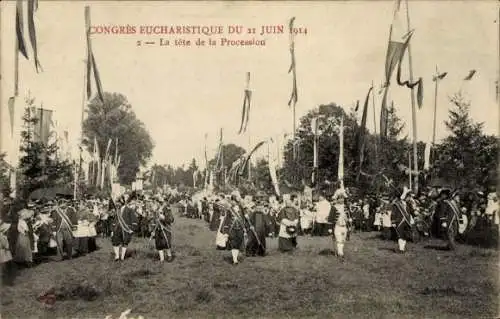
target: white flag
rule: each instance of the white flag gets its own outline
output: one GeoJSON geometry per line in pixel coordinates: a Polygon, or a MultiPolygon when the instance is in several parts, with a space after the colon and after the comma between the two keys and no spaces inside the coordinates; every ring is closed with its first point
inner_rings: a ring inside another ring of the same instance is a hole
{"type": "Polygon", "coordinates": [[[429,142],[427,142],[425,146],[424,157],[425,155],[424,164],[424,170],[428,170],[430,167],[430,160],[431,146],[429,142]]]}

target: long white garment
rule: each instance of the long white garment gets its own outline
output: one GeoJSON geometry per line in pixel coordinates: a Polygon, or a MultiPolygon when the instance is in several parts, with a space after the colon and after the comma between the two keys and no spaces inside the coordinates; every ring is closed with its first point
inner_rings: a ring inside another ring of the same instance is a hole
{"type": "Polygon", "coordinates": [[[24,220],[20,219],[18,222],[18,224],[17,229],[19,233],[25,235],[29,230],[29,228],[27,224],[24,220]]]}
{"type": "Polygon", "coordinates": [[[338,214],[337,220],[336,222],[336,226],[346,226],[347,224],[347,215],[345,209],[345,205],[343,204],[337,204],[334,206],[338,214]]]}
{"type": "Polygon", "coordinates": [[[363,214],[365,219],[368,219],[369,217],[370,212],[369,211],[369,204],[365,204],[364,206],[363,204],[363,214]]]}
{"type": "Polygon", "coordinates": [[[302,213],[301,215],[300,224],[302,229],[310,229],[312,226],[314,218],[314,214],[308,209],[304,209],[300,212],[302,213]]]}
{"type": "Polygon", "coordinates": [[[292,221],[285,218],[283,218],[280,224],[279,237],[286,238],[291,238],[296,236],[291,236],[286,230],[286,229],[288,226],[292,226],[297,227],[298,225],[299,220],[297,219],[292,221]]]}
{"type": "Polygon", "coordinates": [[[327,223],[328,221],[328,217],[330,213],[331,209],[331,204],[326,200],[321,200],[323,201],[319,201],[316,205],[316,216],[315,218],[317,223],[327,223]]]}
{"type": "Polygon", "coordinates": [[[389,210],[387,211],[385,211],[383,215],[382,213],[382,226],[385,227],[392,227],[391,216],[391,211],[389,210]]]}

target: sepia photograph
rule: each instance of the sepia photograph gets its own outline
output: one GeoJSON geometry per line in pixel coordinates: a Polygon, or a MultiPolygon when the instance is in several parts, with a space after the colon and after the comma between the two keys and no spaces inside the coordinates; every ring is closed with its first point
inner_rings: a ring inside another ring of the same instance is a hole
{"type": "Polygon", "coordinates": [[[58,318],[137,319],[170,318],[500,318],[499,205],[500,2],[491,0],[437,1],[426,0],[334,1],[82,1],[10,0],[0,2],[0,318],[58,318]]]}

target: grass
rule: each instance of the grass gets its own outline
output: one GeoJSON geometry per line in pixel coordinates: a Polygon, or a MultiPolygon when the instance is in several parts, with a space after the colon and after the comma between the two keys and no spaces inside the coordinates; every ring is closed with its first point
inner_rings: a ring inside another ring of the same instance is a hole
{"type": "Polygon", "coordinates": [[[2,318],[104,318],[107,314],[117,318],[124,310],[132,308],[132,316],[142,315],[146,318],[440,318],[494,318],[499,308],[498,265],[498,250],[460,245],[455,252],[440,250],[436,247],[445,243],[432,241],[409,245],[409,252],[405,255],[395,254],[397,243],[379,240],[374,233],[355,233],[345,247],[347,261],[343,264],[329,253],[333,247],[331,239],[326,237],[299,237],[299,250],[292,255],[278,253],[276,239],[267,239],[269,256],[243,259],[237,267],[229,263],[230,252],[215,250],[215,236],[202,221],[177,218],[174,237],[176,257],[174,263],[159,264],[154,251],[149,248],[146,240],[134,238],[130,248],[130,257],[124,263],[114,263],[110,240],[99,239],[100,250],[86,256],[67,261],[44,263],[34,268],[23,270],[16,278],[13,286],[2,287],[1,296],[2,318]],[[51,309],[44,308],[36,299],[42,292],[55,288],[57,301],[51,309]]]}

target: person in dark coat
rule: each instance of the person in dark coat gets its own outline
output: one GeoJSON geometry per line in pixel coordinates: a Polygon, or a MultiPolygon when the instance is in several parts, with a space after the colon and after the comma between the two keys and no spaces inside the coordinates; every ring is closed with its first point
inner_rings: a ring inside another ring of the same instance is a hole
{"type": "Polygon", "coordinates": [[[209,229],[212,231],[217,231],[219,227],[221,219],[221,214],[220,200],[218,199],[216,199],[215,203],[213,206],[213,212],[209,225],[209,229]]]}
{"type": "Polygon", "coordinates": [[[50,216],[53,221],[52,225],[53,237],[56,238],[59,258],[62,260],[66,258],[71,259],[73,254],[73,243],[74,239],[73,232],[76,228],[77,223],[78,225],[78,220],[75,209],[67,205],[61,200],[61,205],[59,205],[52,210],[50,216]]]}
{"type": "Polygon", "coordinates": [[[267,219],[265,213],[264,214],[265,207],[258,202],[254,210],[249,213],[249,226],[250,230],[248,234],[248,241],[246,247],[246,256],[265,256],[266,252],[266,236],[270,231],[267,222],[266,224],[267,219]]]}
{"type": "Polygon", "coordinates": [[[128,203],[117,210],[116,214],[116,218],[114,222],[113,229],[113,234],[111,238],[112,243],[115,256],[115,261],[124,260],[127,248],[132,238],[134,231],[137,227],[138,223],[138,219],[136,213],[136,198],[133,194],[128,198],[128,203]]]}
{"type": "Polygon", "coordinates": [[[167,256],[167,262],[172,262],[174,258],[172,254],[172,225],[174,222],[174,217],[169,206],[164,203],[162,198],[158,196],[157,200],[160,205],[159,209],[157,213],[157,217],[154,234],[155,238],[155,247],[159,254],[160,262],[165,262],[165,251],[167,256]]]}

